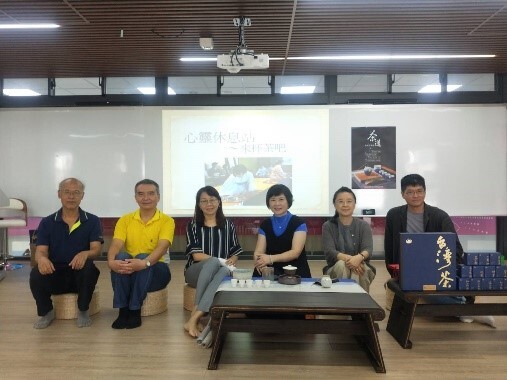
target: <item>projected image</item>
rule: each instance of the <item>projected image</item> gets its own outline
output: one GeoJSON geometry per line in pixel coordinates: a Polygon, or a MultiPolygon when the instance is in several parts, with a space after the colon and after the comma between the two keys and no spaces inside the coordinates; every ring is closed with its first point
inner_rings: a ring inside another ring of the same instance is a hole
{"type": "Polygon", "coordinates": [[[232,157],[230,158],[222,158],[215,161],[204,163],[204,167],[205,185],[209,185],[215,187],[219,191],[224,206],[261,206],[265,205],[265,198],[268,188],[274,184],[283,184],[292,189],[292,159],[285,157],[232,157]]]}
{"type": "Polygon", "coordinates": [[[163,112],[163,210],[171,216],[192,215],[194,211],[195,194],[198,189],[206,185],[214,186],[220,192],[226,215],[249,216],[265,216],[267,212],[265,198],[268,189],[274,184],[284,184],[293,190],[295,198],[291,210],[296,215],[329,215],[328,183],[329,113],[327,109],[281,109],[233,108],[235,109],[169,110],[163,112]]]}

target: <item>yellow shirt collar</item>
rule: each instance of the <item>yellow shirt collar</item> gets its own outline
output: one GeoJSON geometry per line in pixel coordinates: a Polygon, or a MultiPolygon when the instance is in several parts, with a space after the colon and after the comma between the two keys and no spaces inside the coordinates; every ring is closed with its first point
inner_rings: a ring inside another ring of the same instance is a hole
{"type": "MultiPolygon", "coordinates": [[[[146,224],[148,224],[152,223],[152,222],[160,219],[160,210],[156,209],[156,211],[154,215],[146,224]]],[[[144,223],[141,218],[140,213],[140,209],[139,209],[135,211],[134,215],[134,219],[138,220],[144,223]]]]}

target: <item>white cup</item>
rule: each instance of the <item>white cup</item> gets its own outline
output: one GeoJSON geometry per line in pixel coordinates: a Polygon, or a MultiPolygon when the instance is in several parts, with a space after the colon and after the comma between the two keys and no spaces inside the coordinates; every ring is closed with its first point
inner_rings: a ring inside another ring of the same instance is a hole
{"type": "Polygon", "coordinates": [[[244,279],[240,279],[239,281],[239,285],[240,287],[244,287],[245,285],[245,281],[244,279]]]}
{"type": "Polygon", "coordinates": [[[253,286],[253,280],[251,279],[247,279],[246,282],[247,287],[250,288],[253,286]]]}
{"type": "Polygon", "coordinates": [[[271,284],[271,280],[267,279],[264,279],[263,282],[264,287],[266,287],[266,288],[270,286],[271,284]]]}
{"type": "Polygon", "coordinates": [[[261,287],[263,282],[263,280],[261,279],[256,279],[255,282],[255,286],[257,287],[261,287]]]}
{"type": "Polygon", "coordinates": [[[323,275],[321,279],[321,283],[322,287],[326,288],[330,288],[332,284],[332,281],[329,275],[323,275]]]}
{"type": "Polygon", "coordinates": [[[238,279],[234,278],[233,279],[232,277],[231,282],[232,287],[236,287],[238,283],[238,279]]]}

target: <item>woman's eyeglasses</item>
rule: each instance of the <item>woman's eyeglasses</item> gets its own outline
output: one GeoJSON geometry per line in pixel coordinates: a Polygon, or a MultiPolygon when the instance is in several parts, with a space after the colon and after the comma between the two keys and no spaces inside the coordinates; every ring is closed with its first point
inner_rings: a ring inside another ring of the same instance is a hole
{"type": "Polygon", "coordinates": [[[200,205],[215,205],[219,203],[218,199],[204,199],[199,201],[200,205]]]}

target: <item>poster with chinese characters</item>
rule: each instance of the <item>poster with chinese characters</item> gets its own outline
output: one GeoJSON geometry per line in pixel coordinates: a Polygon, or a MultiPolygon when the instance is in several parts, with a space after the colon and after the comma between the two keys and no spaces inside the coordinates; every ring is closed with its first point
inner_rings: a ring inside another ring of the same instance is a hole
{"type": "Polygon", "coordinates": [[[354,189],[396,189],[396,127],[392,126],[377,126],[375,127],[355,127],[351,129],[351,187],[354,189]]]}

